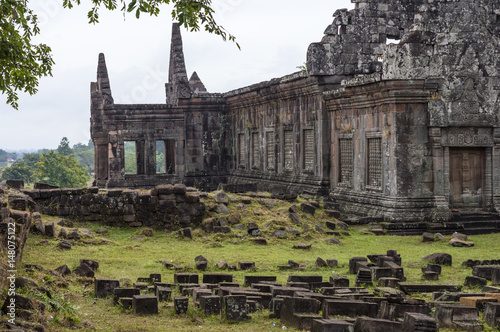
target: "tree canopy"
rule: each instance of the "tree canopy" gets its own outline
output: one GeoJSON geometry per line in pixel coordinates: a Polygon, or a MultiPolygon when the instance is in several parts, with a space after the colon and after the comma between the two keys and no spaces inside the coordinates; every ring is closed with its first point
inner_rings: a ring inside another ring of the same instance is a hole
{"type": "MultiPolygon", "coordinates": [[[[7,104],[11,105],[14,109],[18,109],[18,91],[26,92],[32,95],[36,93],[40,78],[45,76],[52,75],[53,60],[50,47],[45,44],[32,44],[31,38],[41,32],[38,26],[38,18],[28,6],[29,0],[0,0],[0,92],[7,95],[7,104]]],[[[88,14],[89,23],[99,23],[99,9],[104,8],[110,10],[119,10],[124,13],[134,13],[138,19],[142,13],[154,16],[159,16],[161,6],[170,4],[174,5],[171,14],[173,20],[178,21],[180,25],[192,31],[199,31],[203,26],[205,31],[218,35],[224,40],[234,41],[239,49],[234,36],[228,33],[225,28],[217,23],[214,18],[214,11],[211,6],[211,0],[96,0],[91,0],[92,7],[88,14]]],[[[72,8],[76,5],[80,5],[81,0],[63,0],[63,7],[72,8]]]]}

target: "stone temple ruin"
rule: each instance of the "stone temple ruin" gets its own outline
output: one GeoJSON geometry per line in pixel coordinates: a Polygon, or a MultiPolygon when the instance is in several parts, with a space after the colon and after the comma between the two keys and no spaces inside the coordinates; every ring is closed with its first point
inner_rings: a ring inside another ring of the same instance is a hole
{"type": "Polygon", "coordinates": [[[188,80],[179,29],[174,23],[165,104],[114,104],[104,56],[100,53],[96,81],[91,86],[91,134],[95,147],[96,185],[100,187],[151,187],[161,183],[181,183],[209,190],[226,183],[234,190],[250,185],[275,192],[306,191],[328,195],[337,201],[343,213],[374,216],[390,221],[449,220],[454,209],[500,212],[500,0],[353,0],[354,10],[338,9],[321,42],[311,43],[307,52],[307,70],[224,93],[208,93],[195,72],[188,80]],[[124,144],[129,141],[135,143],[137,174],[124,174],[124,144]],[[157,172],[155,162],[157,145],[162,147],[166,162],[163,171],[157,172]]]}

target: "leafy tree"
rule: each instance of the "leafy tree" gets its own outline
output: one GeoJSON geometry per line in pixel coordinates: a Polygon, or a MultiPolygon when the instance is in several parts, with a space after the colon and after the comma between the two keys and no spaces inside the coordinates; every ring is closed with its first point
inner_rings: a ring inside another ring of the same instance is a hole
{"type": "Polygon", "coordinates": [[[69,141],[67,137],[63,137],[61,140],[59,145],[57,149],[57,153],[62,154],[60,155],[68,156],[72,154],[72,150],[69,144],[69,141]]]}
{"type": "Polygon", "coordinates": [[[22,180],[26,183],[32,183],[34,180],[34,168],[28,165],[25,161],[21,159],[15,162],[9,167],[4,169],[1,175],[2,180],[14,179],[17,180],[22,180]]]}
{"type": "Polygon", "coordinates": [[[54,62],[50,53],[52,49],[44,44],[32,44],[31,39],[40,32],[38,25],[37,16],[33,14],[32,10],[28,8],[28,0],[0,0],[0,91],[7,96],[7,104],[11,105],[13,108],[18,109],[18,91],[28,92],[31,96],[37,92],[38,80],[42,76],[52,75],[52,66],[54,62]]]}
{"type": "Polygon", "coordinates": [[[132,141],[125,141],[124,144],[125,166],[125,174],[137,174],[136,152],[136,143],[132,141]]]}
{"type": "MultiPolygon", "coordinates": [[[[32,95],[36,93],[40,78],[45,76],[52,75],[52,69],[53,61],[50,47],[44,44],[31,44],[32,37],[40,33],[37,17],[28,6],[29,0],[0,0],[0,92],[7,95],[7,104],[11,105],[14,109],[18,109],[18,91],[28,92],[32,95]]],[[[227,32],[223,27],[216,22],[213,15],[214,11],[211,6],[211,0],[111,0],[91,0],[92,7],[88,14],[89,23],[97,23],[99,19],[99,9],[103,7],[109,10],[119,10],[124,13],[133,12],[138,19],[141,13],[158,16],[161,5],[172,4],[174,8],[171,13],[173,19],[179,22],[180,26],[184,26],[192,31],[199,31],[202,25],[207,32],[221,36],[224,41],[228,40],[235,42],[235,37],[227,32]]],[[[76,5],[80,5],[81,0],[63,0],[63,7],[70,8],[76,5]]]]}
{"type": "Polygon", "coordinates": [[[40,162],[41,156],[43,154],[39,153],[25,153],[23,157],[23,161],[29,166],[34,168],[36,163],[40,162]]]}
{"type": "Polygon", "coordinates": [[[88,176],[85,170],[79,162],[72,156],[67,156],[59,154],[53,151],[49,151],[41,156],[41,160],[36,165],[36,176],[38,180],[61,187],[66,187],[73,188],[86,186],[88,176]]]}
{"type": "Polygon", "coordinates": [[[87,145],[80,143],[78,143],[73,146],[73,155],[87,171],[91,175],[94,170],[94,154],[93,143],[91,148],[87,145]]]}

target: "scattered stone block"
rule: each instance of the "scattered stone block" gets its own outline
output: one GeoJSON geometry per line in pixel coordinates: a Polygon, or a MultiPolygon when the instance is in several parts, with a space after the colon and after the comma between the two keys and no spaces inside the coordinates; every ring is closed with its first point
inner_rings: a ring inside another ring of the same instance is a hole
{"type": "Polygon", "coordinates": [[[199,278],[198,274],[192,273],[175,273],[174,276],[174,283],[179,284],[198,284],[199,280],[199,278]]]}
{"type": "Polygon", "coordinates": [[[442,270],[441,266],[437,264],[427,264],[427,266],[422,268],[422,272],[425,273],[426,271],[430,271],[438,273],[440,275],[442,270]]]}
{"type": "Polygon", "coordinates": [[[196,303],[200,301],[198,300],[202,297],[207,296],[213,296],[212,291],[211,289],[197,288],[193,288],[191,294],[192,292],[193,301],[196,303]]]}
{"type": "Polygon", "coordinates": [[[225,320],[232,321],[240,321],[245,320],[251,318],[247,315],[246,300],[246,295],[227,295],[222,298],[222,316],[225,320]]]}
{"type": "Polygon", "coordinates": [[[60,242],[59,241],[58,246],[59,248],[65,250],[70,250],[72,247],[72,242],[67,240],[64,240],[60,242]]]}
{"type": "Polygon", "coordinates": [[[203,276],[202,280],[204,284],[218,284],[224,282],[232,282],[233,280],[233,274],[223,273],[204,273],[203,276]]]}
{"type": "Polygon", "coordinates": [[[174,297],[174,310],[177,315],[184,314],[188,313],[187,312],[189,300],[188,297],[184,296],[180,297],[174,297]]]}
{"type": "Polygon", "coordinates": [[[436,272],[430,271],[426,271],[425,270],[424,275],[425,280],[439,280],[439,274],[436,272]]]}
{"type": "Polygon", "coordinates": [[[366,262],[369,260],[365,257],[354,257],[349,259],[349,273],[352,274],[357,274],[357,263],[360,262],[366,262]]]}
{"type": "Polygon", "coordinates": [[[466,241],[467,239],[467,235],[460,233],[456,232],[451,235],[451,239],[456,239],[462,241],[466,241]]]}
{"type": "Polygon", "coordinates": [[[201,312],[208,316],[211,315],[219,315],[221,311],[221,297],[219,296],[204,296],[199,299],[200,304],[201,312]]]}
{"type": "Polygon", "coordinates": [[[487,279],[481,277],[471,276],[467,276],[464,283],[464,286],[469,287],[483,287],[487,285],[487,279]]]}
{"type": "Polygon", "coordinates": [[[493,278],[493,274],[496,273],[500,273],[495,270],[500,269],[500,265],[478,265],[473,267],[472,274],[475,276],[484,278],[491,281],[493,278]]]}
{"type": "Polygon", "coordinates": [[[277,277],[275,276],[260,276],[250,275],[246,275],[244,278],[244,286],[248,287],[252,285],[253,284],[257,284],[267,282],[275,283],[277,279],[277,277]]]}
{"type": "Polygon", "coordinates": [[[117,301],[119,301],[118,303],[122,305],[125,309],[132,309],[133,302],[133,298],[131,297],[122,297],[117,301]]]}
{"type": "Polygon", "coordinates": [[[428,232],[424,232],[422,235],[422,241],[425,242],[433,242],[435,239],[435,234],[433,233],[428,232]]]}
{"type": "Polygon", "coordinates": [[[71,271],[67,265],[63,265],[59,267],[54,270],[62,276],[70,275],[71,273],[71,271]]]}
{"type": "Polygon", "coordinates": [[[350,282],[347,276],[341,276],[337,275],[335,276],[330,276],[330,283],[331,283],[333,287],[349,287],[350,282]]]}
{"type": "Polygon", "coordinates": [[[312,327],[312,320],[321,318],[319,314],[321,304],[318,300],[309,298],[285,297],[280,313],[280,322],[286,326],[290,326],[300,330],[310,330],[312,327]]]}
{"type": "Polygon", "coordinates": [[[448,284],[428,283],[419,283],[399,282],[399,289],[407,294],[414,293],[430,293],[440,291],[458,292],[461,291],[462,287],[461,285],[448,284]]]}
{"type": "Polygon", "coordinates": [[[331,316],[340,316],[359,317],[357,316],[377,317],[378,313],[378,305],[375,303],[371,303],[358,300],[332,300],[326,299],[323,303],[322,314],[325,319],[331,316]]]}
{"type": "Polygon", "coordinates": [[[178,231],[179,235],[183,236],[183,237],[191,239],[193,238],[192,233],[192,228],[190,227],[186,227],[184,228],[183,228],[178,231]]]}
{"type": "Polygon", "coordinates": [[[437,332],[438,328],[437,323],[435,319],[429,316],[424,314],[416,313],[405,312],[404,314],[403,327],[403,331],[408,332],[437,332]]]}
{"type": "Polygon", "coordinates": [[[133,298],[132,305],[133,313],[136,314],[150,315],[154,314],[158,314],[158,300],[156,296],[150,295],[134,295],[133,298]]]}
{"type": "Polygon", "coordinates": [[[444,253],[435,253],[426,256],[421,259],[425,262],[428,262],[440,265],[446,265],[451,266],[452,264],[452,256],[448,254],[444,253]]]}
{"type": "Polygon", "coordinates": [[[484,306],[484,303],[489,302],[499,302],[497,301],[499,300],[494,297],[483,296],[479,297],[462,297],[461,296],[459,304],[471,307],[474,307],[482,311],[484,306]]]}
{"type": "Polygon", "coordinates": [[[472,247],[474,246],[474,242],[470,241],[464,241],[454,238],[453,238],[448,242],[454,247],[472,247]]]}
{"type": "Polygon", "coordinates": [[[238,264],[239,270],[250,270],[255,269],[255,262],[239,262],[238,264]]]}
{"type": "Polygon", "coordinates": [[[327,266],[331,267],[333,268],[338,266],[338,260],[336,259],[327,259],[326,262],[327,266]]]}
{"type": "Polygon", "coordinates": [[[327,265],[327,263],[322,258],[318,257],[317,258],[315,264],[318,267],[326,267],[327,265]]]}
{"type": "Polygon", "coordinates": [[[484,320],[486,324],[492,327],[499,329],[500,327],[500,303],[488,302],[484,304],[483,317],[484,320]]]}
{"type": "Polygon", "coordinates": [[[80,259],[80,264],[85,264],[89,266],[93,271],[97,271],[98,267],[99,267],[99,263],[93,260],[89,259],[80,259]]]}
{"type": "Polygon", "coordinates": [[[106,298],[104,297],[110,296],[114,294],[113,291],[114,289],[120,287],[119,282],[118,280],[106,279],[100,279],[96,278],[94,281],[94,286],[95,296],[98,298],[106,298]]]}
{"type": "Polygon", "coordinates": [[[357,318],[353,326],[353,331],[358,332],[402,332],[402,323],[383,319],[378,319],[366,317],[357,317],[357,318]]]}
{"type": "Polygon", "coordinates": [[[273,297],[270,304],[270,313],[269,317],[272,318],[280,318],[281,309],[283,305],[284,299],[283,297],[273,297]]]}
{"type": "Polygon", "coordinates": [[[45,223],[45,235],[50,237],[54,237],[55,235],[55,227],[54,222],[49,222],[45,223]]]}
{"type": "Polygon", "coordinates": [[[478,323],[479,315],[479,309],[457,304],[437,304],[433,316],[437,321],[439,329],[448,328],[463,331],[480,331],[483,329],[482,325],[478,323]]]}
{"type": "Polygon", "coordinates": [[[300,243],[295,245],[291,248],[296,249],[307,250],[311,249],[312,245],[313,244],[308,244],[300,243]]]}
{"type": "Polygon", "coordinates": [[[372,276],[372,275],[369,269],[359,269],[355,280],[355,286],[368,285],[373,285],[372,276]]]}
{"type": "Polygon", "coordinates": [[[312,323],[311,332],[350,332],[349,326],[350,327],[354,324],[344,320],[336,319],[313,319],[312,323]]]}
{"type": "Polygon", "coordinates": [[[156,286],[156,297],[157,297],[159,302],[161,302],[170,301],[172,292],[171,288],[167,287],[156,286]]]}
{"type": "Polygon", "coordinates": [[[390,278],[380,278],[378,281],[378,286],[380,287],[384,287],[397,288],[400,281],[401,280],[397,278],[393,278],[389,277],[390,278]]]}
{"type": "Polygon", "coordinates": [[[394,299],[390,301],[383,301],[380,306],[379,313],[378,317],[383,319],[394,320],[403,319],[406,312],[418,313],[426,315],[430,315],[431,311],[430,307],[424,300],[410,299],[400,298],[396,300],[394,299]]]}
{"type": "Polygon", "coordinates": [[[93,278],[95,274],[93,270],[86,264],[85,263],[81,263],[78,267],[73,270],[73,273],[78,276],[82,277],[86,277],[93,278]]]}
{"type": "Polygon", "coordinates": [[[120,299],[123,298],[129,298],[131,299],[130,304],[130,308],[132,304],[132,299],[134,295],[140,295],[140,290],[136,288],[125,288],[117,287],[113,289],[113,303],[118,304],[120,299]]]}

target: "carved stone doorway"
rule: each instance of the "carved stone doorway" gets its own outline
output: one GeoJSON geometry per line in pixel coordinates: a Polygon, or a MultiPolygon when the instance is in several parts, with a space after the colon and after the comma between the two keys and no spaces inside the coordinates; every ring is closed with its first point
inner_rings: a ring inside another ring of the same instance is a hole
{"type": "Polygon", "coordinates": [[[485,177],[485,149],[481,148],[450,148],[450,206],[457,209],[470,210],[480,209],[484,207],[485,177]]]}

